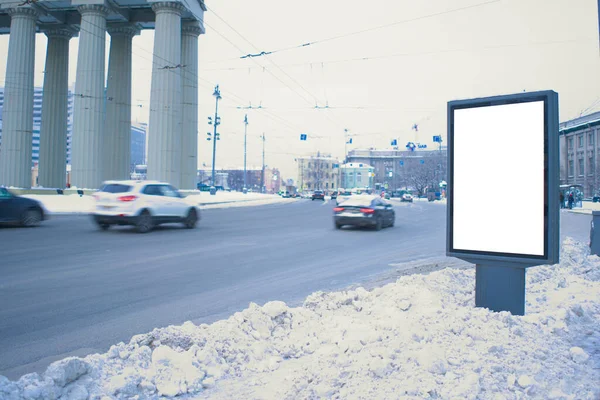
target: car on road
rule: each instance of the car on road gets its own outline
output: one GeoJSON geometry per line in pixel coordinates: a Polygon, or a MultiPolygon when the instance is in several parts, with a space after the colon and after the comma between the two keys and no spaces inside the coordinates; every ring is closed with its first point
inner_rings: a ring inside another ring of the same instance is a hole
{"type": "Polygon", "coordinates": [[[186,228],[191,229],[195,227],[200,217],[200,210],[198,206],[185,198],[179,191],[168,183],[156,181],[106,181],[99,190],[92,195],[96,201],[96,206],[92,216],[95,223],[104,231],[114,225],[133,225],[139,233],[149,232],[155,226],[165,223],[183,223],[186,228]]]}
{"type": "Polygon", "coordinates": [[[34,227],[40,225],[40,223],[48,218],[48,214],[41,202],[36,200],[14,194],[6,188],[0,187],[0,223],[5,224],[15,224],[27,227],[34,227]]]}
{"type": "Polygon", "coordinates": [[[346,225],[358,226],[362,227],[366,226],[375,228],[375,230],[380,230],[385,227],[393,227],[395,223],[395,212],[391,204],[380,197],[376,195],[356,195],[341,203],[333,209],[334,213],[334,225],[336,229],[340,229],[346,225]]]}
{"type": "Polygon", "coordinates": [[[405,193],[404,193],[401,198],[401,202],[413,202],[413,196],[411,194],[405,193]]]}
{"type": "Polygon", "coordinates": [[[321,190],[315,190],[312,195],[312,200],[316,200],[314,199],[321,200],[325,200],[325,196],[323,191],[321,190]]]}

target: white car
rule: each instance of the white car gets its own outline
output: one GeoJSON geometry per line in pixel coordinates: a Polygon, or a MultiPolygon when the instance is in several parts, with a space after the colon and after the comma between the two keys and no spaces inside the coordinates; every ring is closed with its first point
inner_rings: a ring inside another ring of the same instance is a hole
{"type": "Polygon", "coordinates": [[[92,218],[102,230],[106,230],[112,225],[134,225],[139,233],[149,232],[155,226],[162,223],[180,222],[184,224],[186,228],[191,229],[195,227],[197,222],[200,218],[200,210],[198,206],[186,200],[184,196],[175,188],[168,183],[156,181],[105,181],[100,190],[92,195],[96,200],[95,210],[92,214],[92,218]]]}
{"type": "Polygon", "coordinates": [[[406,193],[404,194],[403,194],[401,198],[401,202],[413,202],[413,196],[410,194],[406,193]]]}

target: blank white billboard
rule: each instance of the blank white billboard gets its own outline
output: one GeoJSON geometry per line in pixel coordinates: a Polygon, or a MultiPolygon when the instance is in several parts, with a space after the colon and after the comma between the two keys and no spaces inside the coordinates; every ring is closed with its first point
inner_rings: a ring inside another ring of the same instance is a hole
{"type": "Polygon", "coordinates": [[[545,203],[544,184],[544,100],[512,104],[454,109],[453,124],[453,187],[452,248],[456,251],[472,251],[544,256],[545,223],[544,212],[545,203]]]}

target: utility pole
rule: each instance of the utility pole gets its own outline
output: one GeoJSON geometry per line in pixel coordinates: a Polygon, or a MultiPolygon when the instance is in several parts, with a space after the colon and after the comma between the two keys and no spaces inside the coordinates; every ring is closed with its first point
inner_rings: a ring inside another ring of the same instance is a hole
{"type": "Polygon", "coordinates": [[[247,166],[246,162],[247,158],[247,130],[248,120],[247,115],[246,113],[244,120],[244,126],[245,124],[244,131],[244,175],[243,180],[244,178],[244,184],[243,188],[244,194],[247,189],[247,166]]]}
{"type": "Polygon", "coordinates": [[[261,137],[263,146],[262,147],[262,163],[261,184],[261,192],[262,192],[266,191],[265,180],[265,142],[266,138],[264,132],[263,133],[261,137]]]}
{"type": "MultiPolygon", "coordinates": [[[[209,116],[209,123],[214,125],[213,145],[212,166],[212,186],[216,186],[215,177],[215,171],[216,149],[216,144],[217,140],[220,140],[219,133],[217,133],[217,126],[220,125],[220,118],[218,115],[218,101],[222,98],[220,94],[219,85],[216,85],[213,95],[216,99],[216,104],[214,120],[214,124],[209,116]]],[[[211,135],[209,131],[207,140],[210,141],[211,139],[210,137],[211,135]]]]}

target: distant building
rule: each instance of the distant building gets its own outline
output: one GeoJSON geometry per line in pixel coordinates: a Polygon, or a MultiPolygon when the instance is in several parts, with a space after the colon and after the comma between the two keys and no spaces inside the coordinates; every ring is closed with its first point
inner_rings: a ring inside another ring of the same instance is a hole
{"type": "MultiPolygon", "coordinates": [[[[32,167],[36,165],[39,161],[40,130],[43,93],[43,89],[37,86],[34,90],[33,126],[32,135],[32,167]]],[[[73,93],[70,89],[68,92],[68,119],[66,136],[67,134],[67,158],[65,161],[66,164],[70,164],[71,150],[71,142],[73,122],[73,106],[74,98],[73,93]]],[[[0,121],[2,118],[2,113],[4,102],[4,88],[0,86],[0,121]]],[[[0,147],[1,149],[2,125],[0,122],[0,147]]]]}
{"type": "MultiPolygon", "coordinates": [[[[244,169],[239,167],[232,167],[234,168],[221,169],[215,170],[215,177],[216,185],[236,191],[242,191],[244,184],[244,169]]],[[[281,176],[278,168],[265,168],[265,180],[264,185],[267,193],[274,193],[278,192],[281,186],[281,176]]],[[[261,192],[262,174],[262,167],[251,166],[246,168],[246,180],[247,188],[256,192],[261,192]]],[[[212,173],[212,169],[206,167],[198,170],[198,182],[204,184],[211,185],[212,173]]]]}
{"type": "Polygon", "coordinates": [[[131,148],[130,167],[130,171],[133,172],[136,165],[146,164],[146,143],[147,123],[137,123],[131,125],[131,148]]]}
{"type": "Polygon", "coordinates": [[[582,185],[584,197],[591,197],[599,191],[600,187],[600,167],[598,162],[598,158],[600,151],[600,144],[598,140],[598,134],[600,130],[600,112],[597,112],[561,123],[559,127],[560,185],[582,185]]]}
{"type": "Polygon", "coordinates": [[[362,163],[346,163],[340,167],[340,187],[345,189],[364,188],[374,188],[374,168],[370,165],[362,163]]]}
{"type": "Polygon", "coordinates": [[[340,164],[339,160],[328,155],[324,155],[319,152],[315,155],[310,156],[298,157],[296,160],[298,164],[298,188],[300,191],[309,190],[328,190],[340,188],[339,179],[339,168],[340,164]]]}
{"type": "Polygon", "coordinates": [[[377,189],[386,187],[393,190],[406,186],[411,186],[411,179],[415,174],[415,169],[422,165],[421,162],[427,161],[427,167],[430,168],[430,163],[435,163],[433,175],[437,181],[446,180],[447,151],[444,145],[441,149],[433,150],[417,150],[413,151],[389,149],[361,149],[351,150],[347,156],[348,163],[361,163],[372,166],[374,170],[373,185],[372,187],[377,189]]]}

